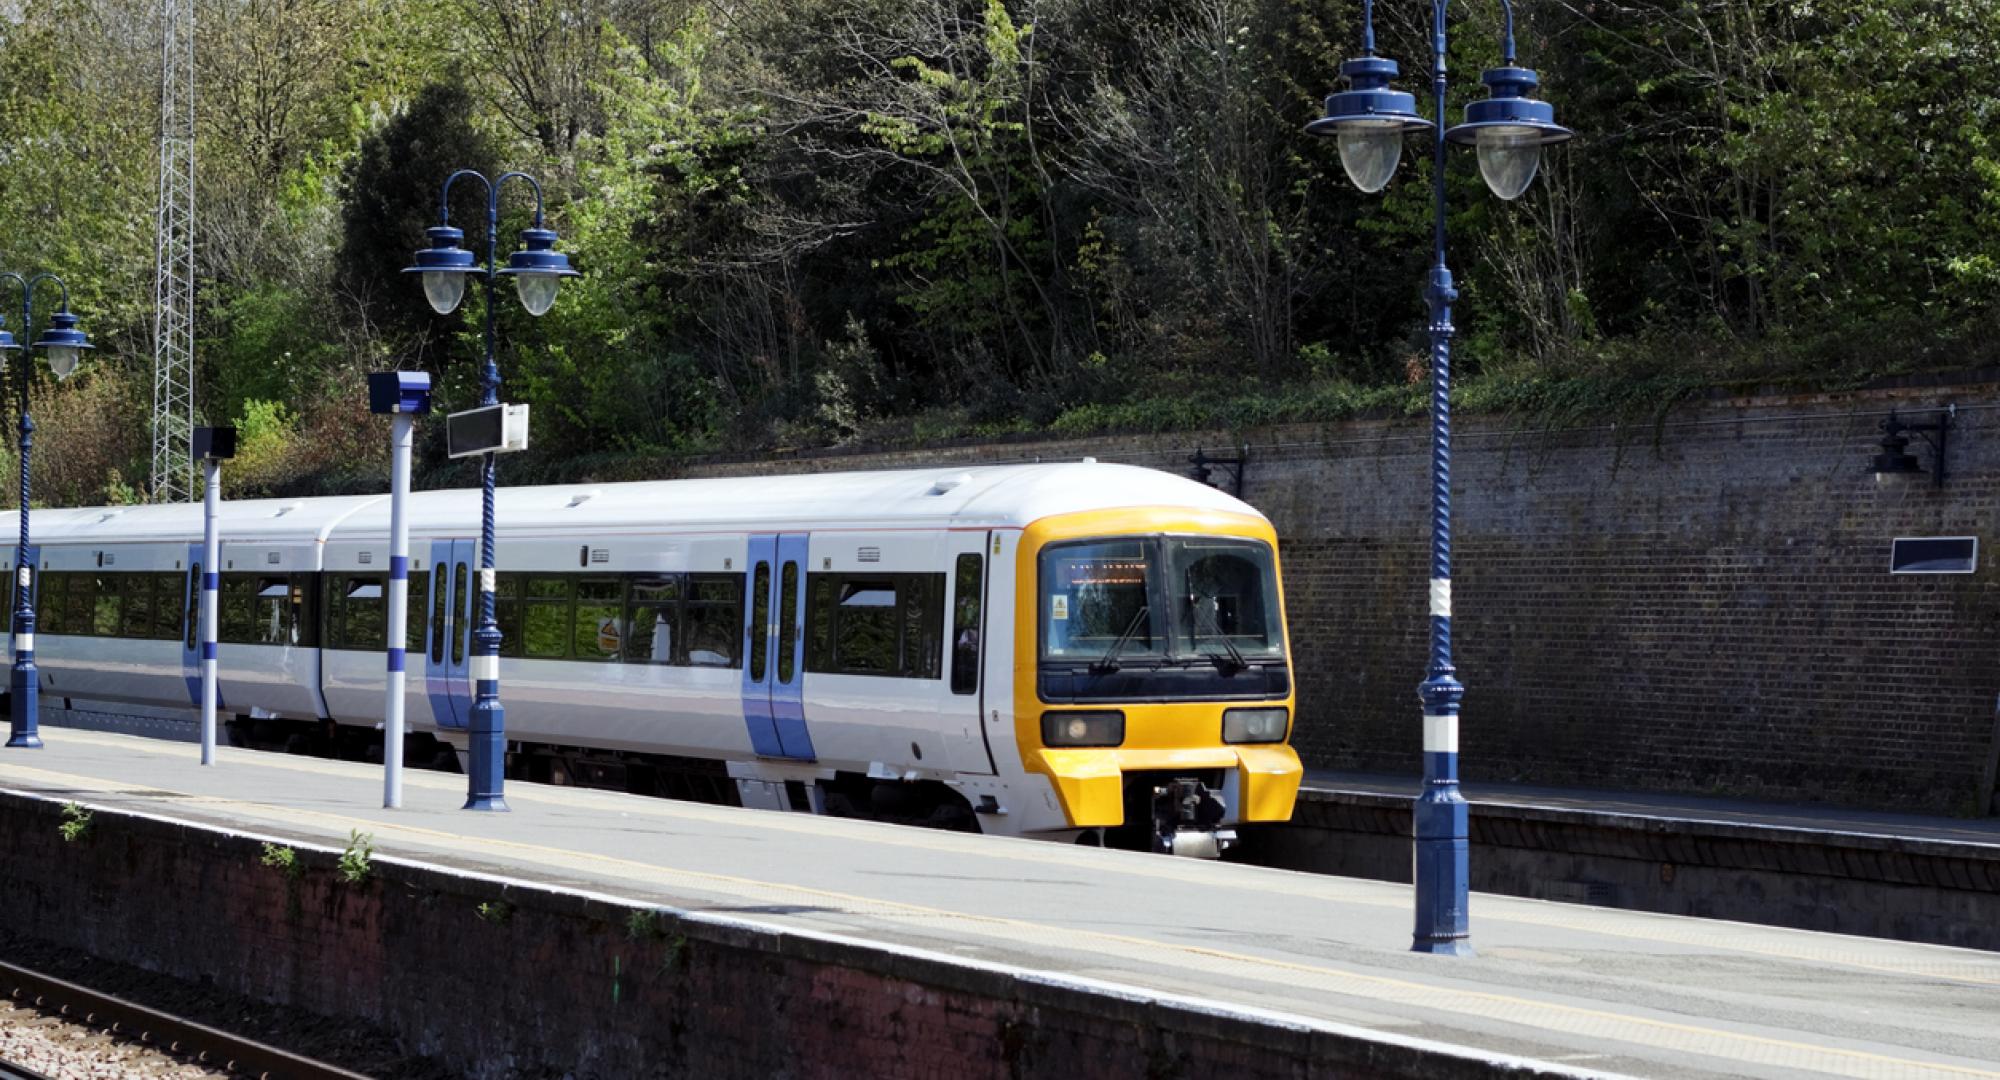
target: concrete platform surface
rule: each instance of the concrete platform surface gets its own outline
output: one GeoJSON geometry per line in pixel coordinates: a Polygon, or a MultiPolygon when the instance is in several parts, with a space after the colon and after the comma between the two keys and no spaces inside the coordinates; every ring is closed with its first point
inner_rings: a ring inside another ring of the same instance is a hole
{"type": "Polygon", "coordinates": [[[1474,959],[1412,955],[1408,886],[513,783],[508,814],[462,813],[463,777],[409,772],[404,810],[381,810],[381,768],[223,749],[215,767],[199,767],[194,747],[97,732],[45,728],[42,751],[0,750],[0,788],[337,848],[355,828],[372,834],[379,856],[593,892],[871,943],[1170,994],[1592,1072],[1660,1077],[2000,1077],[2000,956],[1981,952],[1476,894],[1472,904],[1474,959]]]}

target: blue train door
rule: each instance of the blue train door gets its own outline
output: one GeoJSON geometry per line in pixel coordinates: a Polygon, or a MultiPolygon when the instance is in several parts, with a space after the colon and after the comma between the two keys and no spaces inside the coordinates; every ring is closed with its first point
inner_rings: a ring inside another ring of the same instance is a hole
{"type": "Polygon", "coordinates": [[[778,537],[773,611],[775,632],[771,711],[780,751],[783,757],[809,761],[816,757],[806,724],[802,698],[807,535],[787,534],[778,537]]]}
{"type": "Polygon", "coordinates": [[[470,540],[432,541],[429,586],[425,665],[426,690],[435,722],[440,728],[465,730],[469,722],[472,693],[468,675],[470,633],[477,618],[472,609],[474,595],[474,542],[470,540]]]}
{"type": "Polygon", "coordinates": [[[805,724],[801,692],[806,535],[800,534],[751,536],[746,577],[745,657],[743,691],[744,714],[754,752],[763,757],[813,760],[815,756],[805,724]]]}

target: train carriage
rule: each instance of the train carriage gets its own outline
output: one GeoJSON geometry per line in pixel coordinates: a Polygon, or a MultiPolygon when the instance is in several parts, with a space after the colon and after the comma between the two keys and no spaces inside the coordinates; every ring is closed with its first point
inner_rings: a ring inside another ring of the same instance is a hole
{"type": "MultiPolygon", "coordinates": [[[[1288,740],[1293,697],[1275,534],[1257,511],[1211,488],[1152,469],[1085,463],[501,489],[495,594],[511,776],[726,798],[746,805],[917,820],[996,833],[1099,840],[1212,856],[1228,843],[1235,822],[1288,819],[1301,772],[1288,740]]],[[[220,691],[235,739],[364,752],[383,722],[389,508],[384,496],[223,503],[220,691]]],[[[191,505],[46,511],[37,513],[41,679],[49,697],[175,707],[193,704],[202,508],[191,505]]],[[[410,496],[409,718],[414,739],[463,751],[471,701],[470,634],[477,622],[479,492],[442,490],[410,496]]]]}

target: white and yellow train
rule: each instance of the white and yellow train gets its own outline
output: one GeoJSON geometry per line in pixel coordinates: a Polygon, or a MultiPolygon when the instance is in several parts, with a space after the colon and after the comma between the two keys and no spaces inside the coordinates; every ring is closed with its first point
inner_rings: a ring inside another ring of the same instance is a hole
{"type": "MultiPolygon", "coordinates": [[[[498,613],[510,776],[718,798],[754,806],[915,820],[991,832],[1215,854],[1237,822],[1289,819],[1302,771],[1288,740],[1294,701],[1275,534],[1263,515],[1214,489],[1156,470],[1091,462],[502,489],[497,508],[498,613]]],[[[384,707],[389,508],[386,496],[225,502],[221,516],[220,693],[233,741],[378,754],[384,707]]],[[[38,654],[44,699],[186,707],[196,700],[200,505],[37,511],[38,654]]],[[[480,493],[462,489],[412,495],[409,715],[415,761],[428,746],[448,766],[465,746],[480,493]]]]}

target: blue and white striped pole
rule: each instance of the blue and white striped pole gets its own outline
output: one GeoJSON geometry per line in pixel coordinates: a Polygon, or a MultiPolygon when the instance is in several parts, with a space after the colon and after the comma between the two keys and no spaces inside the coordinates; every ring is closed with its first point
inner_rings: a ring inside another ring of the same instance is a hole
{"type": "MultiPolygon", "coordinates": [[[[1418,689],[1423,708],[1424,787],[1413,808],[1413,877],[1415,888],[1414,952],[1464,956],[1473,953],[1469,941],[1469,812],[1458,786],[1459,705],[1465,689],[1455,678],[1451,637],[1450,389],[1451,304],[1458,297],[1446,261],[1446,138],[1434,137],[1434,262],[1427,287],[1432,351],[1432,540],[1429,597],[1431,643],[1428,676],[1418,689]]],[[[1433,4],[1435,132],[1445,131],[1447,82],[1445,3],[1433,4]]]]}
{"type": "Polygon", "coordinates": [[[204,538],[201,579],[199,585],[201,692],[201,765],[213,764],[217,737],[219,586],[219,546],[218,523],[221,465],[219,460],[203,460],[204,478],[204,538]]]}
{"type": "Polygon", "coordinates": [[[390,537],[391,545],[386,649],[387,681],[384,741],[385,782],[383,806],[394,809],[402,807],[402,776],[404,749],[409,535],[405,507],[410,481],[414,414],[399,411],[392,419],[392,483],[390,537]]]}

